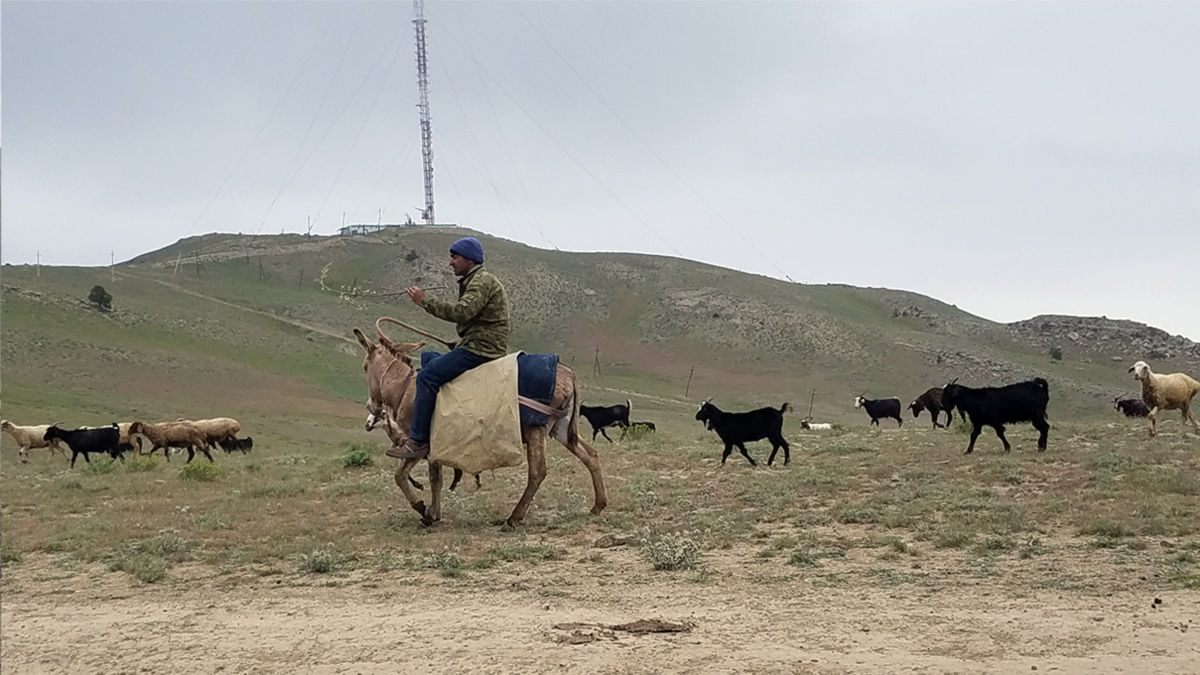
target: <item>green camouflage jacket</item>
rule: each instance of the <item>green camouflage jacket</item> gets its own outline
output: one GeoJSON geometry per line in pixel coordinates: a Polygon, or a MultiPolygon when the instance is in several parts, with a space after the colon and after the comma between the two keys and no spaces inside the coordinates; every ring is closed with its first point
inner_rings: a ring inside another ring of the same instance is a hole
{"type": "Polygon", "coordinates": [[[506,291],[497,277],[478,266],[459,280],[459,300],[454,303],[426,297],[420,306],[430,314],[438,318],[455,323],[460,342],[458,347],[485,358],[497,358],[507,354],[510,329],[510,315],[506,291]]]}

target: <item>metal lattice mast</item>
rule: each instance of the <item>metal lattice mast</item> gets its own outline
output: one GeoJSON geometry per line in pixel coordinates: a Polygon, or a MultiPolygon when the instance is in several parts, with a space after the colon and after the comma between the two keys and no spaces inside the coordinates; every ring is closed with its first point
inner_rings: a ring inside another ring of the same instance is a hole
{"type": "Polygon", "coordinates": [[[432,133],[429,110],[425,20],[423,0],[414,0],[414,21],[416,44],[416,54],[419,94],[420,125],[421,129],[425,201],[425,207],[421,216],[427,225],[434,225],[433,168],[432,133]]]}

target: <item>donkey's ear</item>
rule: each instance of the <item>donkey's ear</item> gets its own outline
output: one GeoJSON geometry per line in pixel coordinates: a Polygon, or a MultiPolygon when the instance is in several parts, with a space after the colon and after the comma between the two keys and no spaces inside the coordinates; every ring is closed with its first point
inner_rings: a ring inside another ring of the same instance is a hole
{"type": "Polygon", "coordinates": [[[386,345],[390,352],[397,356],[400,356],[414,353],[427,343],[423,341],[412,343],[396,343],[389,340],[386,345]]]}
{"type": "Polygon", "coordinates": [[[353,331],[357,341],[368,354],[374,349],[375,345],[371,343],[359,329],[355,328],[353,331]]]}

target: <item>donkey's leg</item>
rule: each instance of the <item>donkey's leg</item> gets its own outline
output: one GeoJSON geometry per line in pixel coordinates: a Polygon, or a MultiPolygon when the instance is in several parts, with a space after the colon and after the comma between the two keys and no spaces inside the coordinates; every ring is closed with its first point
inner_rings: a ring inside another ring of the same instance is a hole
{"type": "Polygon", "coordinates": [[[528,473],[528,481],[525,491],[505,524],[504,529],[513,529],[526,515],[533,498],[538,490],[546,475],[546,459],[545,455],[547,432],[547,427],[543,426],[525,427],[528,473]]]}
{"type": "Polygon", "coordinates": [[[581,437],[577,437],[576,446],[566,445],[567,449],[583,463],[591,475],[594,493],[594,503],[590,513],[599,514],[607,505],[607,496],[597,451],[581,437]]]}
{"type": "Polygon", "coordinates": [[[428,527],[440,520],[441,498],[441,493],[443,481],[442,468],[440,465],[433,462],[429,462],[430,489],[431,493],[431,502],[422,519],[422,524],[428,527]]]}
{"type": "Polygon", "coordinates": [[[405,496],[411,508],[424,516],[425,512],[425,503],[410,485],[411,478],[409,474],[413,467],[421,460],[415,459],[405,459],[399,463],[394,474],[394,480],[405,496]]]}

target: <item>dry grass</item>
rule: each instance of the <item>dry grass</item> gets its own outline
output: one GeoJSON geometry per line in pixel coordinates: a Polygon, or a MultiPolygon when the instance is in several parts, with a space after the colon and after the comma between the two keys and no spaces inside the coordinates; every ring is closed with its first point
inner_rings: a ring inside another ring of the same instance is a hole
{"type": "Polygon", "coordinates": [[[1133,424],[1057,425],[1048,453],[1033,452],[1033,431],[1017,428],[1014,453],[1003,455],[994,438],[984,437],[974,456],[962,456],[966,438],[954,431],[853,429],[826,436],[788,431],[795,445],[791,467],[753,468],[735,456],[722,468],[718,441],[681,415],[647,438],[601,447],[611,506],[599,517],[590,517],[591,487],[580,464],[556,446],[550,453],[549,476],[516,536],[498,531],[524,485],[522,470],[485,473],[482,491],[446,494],[444,523],[425,531],[394,486],[382,445],[357,443],[350,451],[370,456],[371,462],[346,462],[348,446],[298,444],[221,457],[218,466],[137,462],[70,471],[58,460],[3,464],[2,530],[5,565],[20,565],[24,554],[50,552],[85,561],[104,561],[148,581],[159,581],[181,557],[223,569],[295,570],[322,573],[359,569],[435,569],[444,576],[483,574],[495,566],[552,564],[563,557],[605,560],[589,545],[604,534],[620,535],[641,548],[642,572],[653,576],[655,568],[694,570],[698,581],[711,579],[706,560],[713,555],[744,557],[771,570],[760,574],[765,584],[803,574],[822,584],[843,585],[850,578],[884,586],[1015,574],[1026,583],[1087,589],[1089,575],[1135,569],[1177,586],[1194,587],[1200,571],[1195,550],[1200,544],[1200,439],[1175,433],[1152,440],[1133,424]],[[1080,559],[1093,569],[1077,569],[1080,559]]]}

